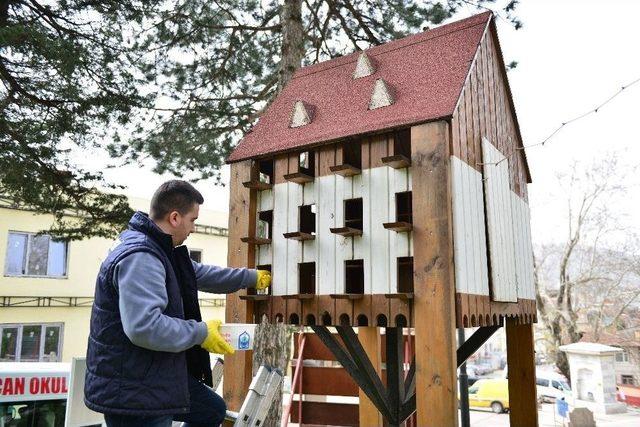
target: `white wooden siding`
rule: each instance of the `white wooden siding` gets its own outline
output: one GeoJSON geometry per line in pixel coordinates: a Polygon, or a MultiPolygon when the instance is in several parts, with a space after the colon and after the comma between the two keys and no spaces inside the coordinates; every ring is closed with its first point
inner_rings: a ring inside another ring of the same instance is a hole
{"type": "Polygon", "coordinates": [[[489,295],[485,221],[482,181],[482,175],[473,168],[455,156],[451,156],[452,189],[453,197],[453,219],[455,274],[456,292],[480,295],[489,295]]]}
{"type": "Polygon", "coordinates": [[[514,249],[514,232],[511,203],[512,199],[509,181],[508,162],[499,150],[483,137],[482,145],[483,153],[484,187],[485,197],[487,207],[487,221],[489,233],[489,257],[491,265],[491,274],[492,298],[496,301],[513,302],[517,301],[516,269],[514,249]]]}
{"type": "Polygon", "coordinates": [[[528,204],[516,194],[512,192],[512,201],[513,215],[515,230],[515,254],[518,297],[525,299],[535,299],[535,292],[533,264],[533,255],[530,224],[530,212],[528,204]]]}
{"type": "Polygon", "coordinates": [[[344,272],[344,260],[364,259],[365,293],[397,293],[397,258],[413,255],[413,245],[410,233],[398,233],[384,229],[383,223],[395,221],[395,192],[410,191],[411,176],[408,169],[398,170],[386,167],[362,170],[362,174],[351,177],[332,175],[316,178],[314,182],[303,186],[295,183],[282,183],[274,185],[272,193],[259,197],[259,206],[273,206],[273,244],[260,246],[257,251],[257,262],[272,265],[273,283],[273,295],[298,294],[298,262],[316,262],[316,293],[323,294],[345,293],[344,272]],[[344,226],[344,200],[363,197],[363,237],[344,237],[331,234],[330,228],[344,226]],[[298,207],[303,204],[316,204],[316,240],[301,242],[284,238],[283,233],[298,230],[298,207]]]}

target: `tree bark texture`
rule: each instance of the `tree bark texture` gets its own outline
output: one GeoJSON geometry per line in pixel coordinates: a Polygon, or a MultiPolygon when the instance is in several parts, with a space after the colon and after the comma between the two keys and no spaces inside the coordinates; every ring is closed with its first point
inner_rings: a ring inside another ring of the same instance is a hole
{"type": "MultiPolygon", "coordinates": [[[[285,376],[290,356],[290,349],[291,333],[290,328],[282,323],[270,324],[265,315],[261,323],[256,327],[254,343],[253,360],[253,375],[255,376],[260,366],[264,364],[272,368],[278,368],[285,376]]],[[[277,392],[274,401],[264,425],[267,427],[275,427],[280,426],[282,415],[282,385],[277,392]]]]}
{"type": "Polygon", "coordinates": [[[282,30],[281,65],[278,86],[278,92],[280,92],[293,75],[301,66],[304,53],[304,31],[302,17],[302,4],[301,0],[284,0],[284,4],[281,7],[280,15],[282,30]]]}

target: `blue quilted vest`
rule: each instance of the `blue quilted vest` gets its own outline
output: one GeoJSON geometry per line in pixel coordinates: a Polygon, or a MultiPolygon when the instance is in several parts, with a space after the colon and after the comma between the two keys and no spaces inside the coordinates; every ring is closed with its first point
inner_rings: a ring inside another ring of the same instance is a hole
{"type": "Polygon", "coordinates": [[[165,267],[168,304],[163,314],[176,318],[201,320],[197,296],[196,278],[186,246],[174,248],[171,236],[164,233],[143,213],[136,212],[129,222],[129,229],[121,233],[118,240],[102,264],[97,278],[94,303],[92,308],[87,355],[87,368],[85,380],[85,402],[88,407],[98,412],[116,414],[146,416],[184,413],[189,411],[188,373],[210,385],[211,373],[208,353],[197,346],[180,353],[174,353],[148,350],[133,344],[124,333],[119,310],[117,289],[113,284],[113,272],[116,265],[121,259],[135,252],[149,252],[158,258],[165,267]]]}

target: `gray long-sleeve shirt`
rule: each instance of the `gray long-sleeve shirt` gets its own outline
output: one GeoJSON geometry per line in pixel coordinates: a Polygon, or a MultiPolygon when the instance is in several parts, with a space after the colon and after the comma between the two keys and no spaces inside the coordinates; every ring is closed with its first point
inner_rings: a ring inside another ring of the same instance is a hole
{"type": "MultiPolygon", "coordinates": [[[[114,273],[114,284],[118,289],[121,320],[125,334],[135,345],[155,351],[180,352],[203,342],[208,333],[206,323],[169,317],[163,314],[168,302],[165,281],[166,277],[163,264],[158,258],[148,252],[136,252],[124,258],[116,265],[114,273]]],[[[193,262],[198,290],[213,293],[230,293],[244,288],[256,286],[257,270],[242,268],[226,268],[193,262]]]]}

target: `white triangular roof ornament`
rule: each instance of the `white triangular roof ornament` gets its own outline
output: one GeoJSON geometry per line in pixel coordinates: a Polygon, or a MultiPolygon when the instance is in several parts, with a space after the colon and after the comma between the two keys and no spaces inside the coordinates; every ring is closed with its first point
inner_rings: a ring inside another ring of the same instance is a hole
{"type": "Polygon", "coordinates": [[[354,79],[356,79],[368,76],[374,73],[375,70],[371,61],[365,51],[362,51],[359,56],[357,62],[355,70],[353,76],[354,79]]]}
{"type": "Polygon", "coordinates": [[[377,79],[374,86],[369,105],[369,110],[373,110],[379,108],[388,106],[393,104],[394,100],[392,96],[389,88],[383,79],[377,79]]]}
{"type": "Polygon", "coordinates": [[[299,100],[295,102],[290,118],[290,127],[293,128],[300,127],[311,123],[311,117],[307,109],[302,101],[299,100]]]}

